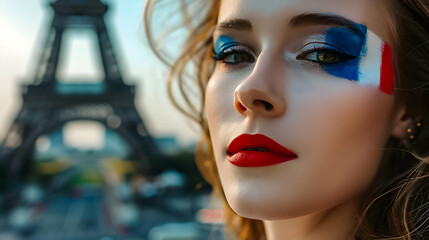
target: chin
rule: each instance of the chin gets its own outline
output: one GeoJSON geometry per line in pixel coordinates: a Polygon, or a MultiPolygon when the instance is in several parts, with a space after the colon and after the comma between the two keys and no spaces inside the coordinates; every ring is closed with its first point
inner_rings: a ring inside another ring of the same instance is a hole
{"type": "Polygon", "coordinates": [[[303,216],[312,212],[312,209],[302,204],[289,204],[284,201],[268,201],[269,199],[265,197],[258,198],[244,197],[230,197],[229,199],[227,194],[227,201],[232,210],[239,215],[243,217],[252,219],[261,220],[272,220],[289,219],[303,216]]]}

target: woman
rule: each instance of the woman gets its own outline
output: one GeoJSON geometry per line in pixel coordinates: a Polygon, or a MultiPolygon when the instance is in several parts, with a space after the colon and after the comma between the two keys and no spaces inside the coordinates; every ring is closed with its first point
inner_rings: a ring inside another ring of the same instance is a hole
{"type": "MultiPolygon", "coordinates": [[[[200,123],[204,132],[196,151],[200,169],[216,191],[222,193],[226,202],[227,223],[240,239],[429,239],[429,196],[428,137],[424,127],[429,125],[429,28],[429,0],[272,0],[268,1],[252,0],[205,1],[208,11],[193,29],[179,58],[172,66],[170,80],[178,80],[182,95],[191,109],[180,108],[183,112],[200,123]],[[194,78],[202,93],[201,107],[194,106],[188,96],[184,74],[186,66],[194,62],[196,71],[194,78]]],[[[200,13],[201,9],[196,7],[186,8],[187,1],[182,7],[185,25],[190,26],[196,21],[186,10],[193,9],[200,13]]],[[[152,7],[149,2],[145,17],[149,20],[152,7]]]]}

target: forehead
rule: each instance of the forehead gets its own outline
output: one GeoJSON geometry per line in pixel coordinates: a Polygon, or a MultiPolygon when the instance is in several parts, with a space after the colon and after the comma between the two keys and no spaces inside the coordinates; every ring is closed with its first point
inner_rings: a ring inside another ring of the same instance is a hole
{"type": "Polygon", "coordinates": [[[297,15],[305,13],[328,13],[337,14],[360,24],[364,25],[379,36],[388,43],[390,43],[391,35],[388,24],[388,13],[384,0],[222,0],[220,9],[218,22],[220,23],[232,18],[242,18],[250,21],[255,32],[263,34],[273,32],[278,32],[287,27],[290,19],[297,15]]]}

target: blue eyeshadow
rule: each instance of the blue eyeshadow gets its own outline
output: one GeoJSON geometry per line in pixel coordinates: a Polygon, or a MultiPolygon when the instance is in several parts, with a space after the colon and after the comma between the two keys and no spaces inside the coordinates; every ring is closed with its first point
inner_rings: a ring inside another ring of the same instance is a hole
{"type": "Polygon", "coordinates": [[[237,44],[237,43],[233,38],[226,36],[222,35],[215,41],[214,46],[214,51],[216,55],[217,55],[223,51],[226,47],[232,46],[237,44]]]}
{"type": "Polygon", "coordinates": [[[347,28],[341,27],[333,27],[328,30],[326,34],[325,40],[327,44],[334,46],[340,49],[345,53],[352,56],[355,56],[356,58],[349,60],[344,61],[336,64],[329,65],[325,65],[323,69],[332,75],[350,80],[358,80],[360,58],[366,55],[366,37],[367,29],[364,25],[356,24],[356,28],[362,32],[361,34],[353,31],[347,28]]]}

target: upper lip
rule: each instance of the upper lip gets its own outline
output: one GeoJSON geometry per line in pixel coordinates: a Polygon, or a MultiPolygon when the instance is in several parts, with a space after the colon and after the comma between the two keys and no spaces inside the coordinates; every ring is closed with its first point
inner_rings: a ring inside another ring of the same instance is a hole
{"type": "Polygon", "coordinates": [[[227,147],[227,155],[233,155],[236,153],[243,151],[269,151],[280,155],[297,156],[295,153],[281,145],[274,140],[262,134],[256,134],[252,135],[248,134],[242,134],[234,139],[227,147]]]}

